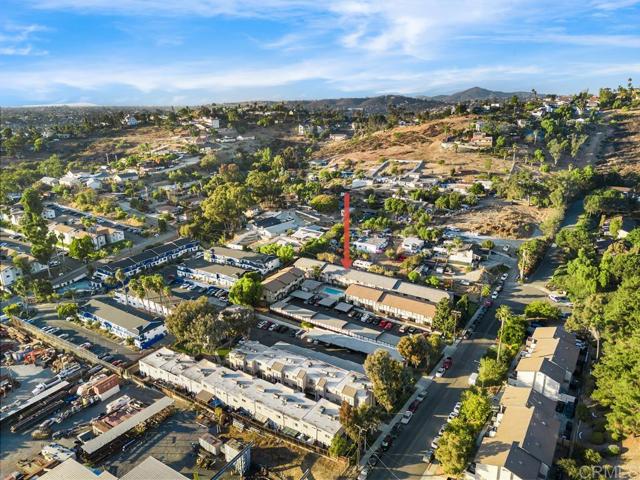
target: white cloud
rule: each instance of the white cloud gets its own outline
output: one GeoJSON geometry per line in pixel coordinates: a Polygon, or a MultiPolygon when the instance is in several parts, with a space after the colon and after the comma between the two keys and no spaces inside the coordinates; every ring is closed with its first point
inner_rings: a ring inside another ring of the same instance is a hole
{"type": "Polygon", "coordinates": [[[45,27],[37,24],[25,25],[20,25],[8,23],[1,26],[0,34],[0,55],[7,56],[13,56],[46,55],[48,52],[33,47],[30,41],[34,39],[34,33],[49,30],[45,27]]]}

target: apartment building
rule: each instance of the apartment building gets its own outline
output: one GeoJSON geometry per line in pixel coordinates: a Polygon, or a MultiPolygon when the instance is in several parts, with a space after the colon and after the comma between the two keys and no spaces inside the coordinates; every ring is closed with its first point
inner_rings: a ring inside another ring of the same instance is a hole
{"type": "Polygon", "coordinates": [[[540,333],[535,333],[528,342],[515,369],[515,378],[509,379],[512,385],[530,387],[537,391],[554,400],[572,401],[574,397],[570,397],[567,393],[572,376],[576,368],[579,356],[579,349],[575,344],[575,337],[559,327],[542,328],[540,333]]]}
{"type": "Polygon", "coordinates": [[[231,367],[242,370],[255,376],[280,383],[302,392],[314,395],[316,399],[324,398],[338,405],[346,402],[355,407],[362,405],[371,405],[373,401],[372,386],[365,374],[342,368],[301,354],[295,354],[290,351],[277,348],[277,346],[267,347],[255,341],[245,341],[239,343],[237,347],[229,353],[228,360],[231,367]]]}
{"type": "Polygon", "coordinates": [[[494,426],[489,432],[489,436],[484,438],[475,458],[475,478],[479,480],[526,480],[547,478],[553,461],[561,424],[555,414],[555,402],[530,388],[507,386],[501,400],[501,411],[496,416],[494,426]]]}
{"type": "Polygon", "coordinates": [[[158,318],[119,304],[108,297],[95,297],[82,307],[78,317],[85,322],[92,321],[98,321],[101,327],[123,339],[132,339],[135,346],[139,348],[147,348],[165,336],[167,331],[163,321],[158,318]]]}
{"type": "Polygon", "coordinates": [[[305,279],[305,273],[301,269],[291,266],[277,272],[264,279],[262,283],[263,289],[263,298],[266,302],[271,303],[275,302],[283,298],[292,291],[300,287],[305,279]]]}
{"type": "Polygon", "coordinates": [[[189,260],[177,266],[177,275],[181,277],[208,284],[229,288],[248,271],[242,268],[230,265],[209,262],[203,258],[198,258],[189,260]]]}
{"type": "Polygon", "coordinates": [[[139,360],[140,373],[150,378],[164,381],[190,393],[196,395],[203,391],[207,392],[217,401],[231,408],[245,412],[257,420],[278,429],[291,429],[304,435],[326,447],[330,446],[333,437],[341,432],[342,428],[339,421],[339,407],[325,399],[314,401],[286,386],[256,378],[246,373],[215,364],[205,359],[197,362],[191,357],[164,347],[139,360]]]}
{"type": "Polygon", "coordinates": [[[360,306],[367,307],[372,310],[389,316],[422,324],[430,324],[436,312],[436,307],[434,304],[412,299],[389,293],[383,291],[378,289],[352,284],[346,289],[345,294],[346,300],[360,306]]]}
{"type": "Polygon", "coordinates": [[[204,256],[205,260],[215,263],[230,265],[245,269],[260,272],[263,276],[276,269],[280,266],[280,260],[275,256],[249,251],[239,250],[223,247],[214,247],[207,251],[204,256]]]}
{"type": "Polygon", "coordinates": [[[172,241],[118,261],[107,264],[99,265],[96,270],[94,277],[94,282],[101,284],[107,277],[113,277],[118,270],[122,270],[125,275],[130,277],[150,268],[161,265],[170,261],[175,260],[187,254],[196,252],[199,247],[199,242],[188,238],[182,238],[172,241]]]}
{"type": "Polygon", "coordinates": [[[453,299],[453,294],[447,291],[403,281],[395,278],[353,269],[346,269],[340,266],[321,261],[304,258],[300,258],[293,264],[306,272],[307,276],[316,276],[323,281],[347,287],[353,284],[386,291],[404,297],[427,301],[435,304],[444,298],[453,299]]]}

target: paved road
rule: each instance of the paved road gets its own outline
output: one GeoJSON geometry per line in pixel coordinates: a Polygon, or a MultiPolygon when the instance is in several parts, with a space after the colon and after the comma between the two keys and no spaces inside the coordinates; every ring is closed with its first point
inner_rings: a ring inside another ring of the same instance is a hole
{"type": "Polygon", "coordinates": [[[470,340],[462,340],[453,355],[453,365],[444,377],[435,379],[428,389],[426,398],[414,415],[411,421],[398,436],[389,450],[382,455],[381,460],[372,471],[368,478],[375,480],[400,479],[420,479],[425,472],[426,464],[422,462],[423,453],[430,448],[430,444],[463,392],[468,386],[468,378],[477,368],[477,363],[494,340],[496,335],[498,326],[494,319],[495,309],[494,305],[479,322],[475,335],[470,340]]]}
{"type": "MultiPolygon", "coordinates": [[[[499,324],[495,320],[495,309],[502,304],[509,305],[515,312],[521,312],[530,301],[548,299],[548,291],[545,286],[560,263],[560,251],[556,248],[550,248],[540,266],[527,283],[521,284],[517,283],[515,268],[511,273],[498,300],[479,322],[475,335],[470,340],[462,340],[453,356],[453,366],[444,377],[435,379],[428,389],[428,395],[412,419],[395,441],[391,448],[381,456],[381,460],[368,477],[373,480],[400,479],[419,479],[429,476],[426,464],[422,462],[422,454],[430,448],[430,444],[463,392],[468,386],[468,376],[477,370],[477,363],[487,349],[495,340],[499,324]]],[[[562,227],[575,225],[583,209],[581,199],[569,206],[562,227]]]]}

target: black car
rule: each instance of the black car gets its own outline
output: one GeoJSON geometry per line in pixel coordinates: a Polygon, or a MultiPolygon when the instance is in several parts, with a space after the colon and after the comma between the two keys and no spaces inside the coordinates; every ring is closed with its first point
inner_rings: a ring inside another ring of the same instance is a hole
{"type": "Polygon", "coordinates": [[[567,421],[565,427],[563,435],[563,438],[568,440],[569,438],[570,440],[571,436],[573,429],[573,422],[571,421],[567,421]]]}
{"type": "Polygon", "coordinates": [[[393,438],[391,435],[387,435],[383,440],[382,444],[381,445],[383,451],[386,451],[392,446],[393,442],[393,438]]]}

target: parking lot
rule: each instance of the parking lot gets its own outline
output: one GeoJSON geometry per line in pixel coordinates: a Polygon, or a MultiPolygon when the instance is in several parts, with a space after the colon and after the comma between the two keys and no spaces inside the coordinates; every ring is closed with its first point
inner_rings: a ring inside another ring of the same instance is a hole
{"type": "Polygon", "coordinates": [[[89,347],[90,351],[98,355],[107,354],[113,357],[111,361],[122,361],[128,364],[135,361],[145,354],[135,350],[125,344],[124,340],[120,341],[113,340],[95,331],[91,330],[73,322],[58,318],[54,304],[46,304],[38,307],[38,314],[31,320],[31,324],[41,329],[51,327],[57,329],[52,334],[62,338],[74,344],[79,346],[88,342],[92,345],[89,347]]]}
{"type": "MultiPolygon", "coordinates": [[[[362,353],[335,346],[331,345],[325,345],[318,342],[309,342],[299,336],[305,331],[298,326],[294,326],[295,321],[289,321],[278,319],[276,323],[275,318],[274,321],[267,320],[270,324],[264,323],[262,327],[252,328],[248,338],[255,340],[267,346],[271,346],[278,342],[284,342],[333,356],[356,363],[362,364],[367,356],[362,353]],[[279,324],[287,327],[286,330],[276,328],[279,324]]],[[[262,320],[259,324],[266,321],[262,320]]]]}

